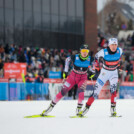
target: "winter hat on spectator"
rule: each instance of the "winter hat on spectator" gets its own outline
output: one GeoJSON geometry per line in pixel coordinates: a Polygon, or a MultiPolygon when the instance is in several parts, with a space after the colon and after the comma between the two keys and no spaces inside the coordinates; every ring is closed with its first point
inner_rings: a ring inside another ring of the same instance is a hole
{"type": "Polygon", "coordinates": [[[33,57],[31,57],[32,61],[35,61],[35,57],[31,56],[33,57]]]}
{"type": "Polygon", "coordinates": [[[118,42],[117,38],[110,38],[108,42],[109,42],[108,45],[109,46],[112,44],[117,44],[118,46],[118,42]]]}
{"type": "Polygon", "coordinates": [[[30,47],[25,48],[28,50],[26,51],[30,51],[30,47]]]}

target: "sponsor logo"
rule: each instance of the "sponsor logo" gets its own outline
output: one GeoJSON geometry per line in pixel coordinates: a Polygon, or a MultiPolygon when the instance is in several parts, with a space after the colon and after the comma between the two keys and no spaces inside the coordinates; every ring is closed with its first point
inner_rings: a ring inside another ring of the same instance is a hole
{"type": "Polygon", "coordinates": [[[66,82],[65,82],[64,86],[69,87],[70,87],[70,83],[66,82]]]}
{"type": "Polygon", "coordinates": [[[76,57],[76,60],[79,60],[79,57],[76,57]]]}
{"type": "Polygon", "coordinates": [[[103,72],[102,74],[104,77],[105,73],[105,72],[103,72]]]}
{"type": "Polygon", "coordinates": [[[27,66],[25,65],[20,65],[20,67],[25,68],[27,66]]]}
{"type": "Polygon", "coordinates": [[[87,61],[90,61],[90,58],[88,58],[87,61]]]}
{"type": "Polygon", "coordinates": [[[108,55],[108,52],[105,52],[106,55],[108,55]]]}
{"type": "Polygon", "coordinates": [[[18,67],[14,64],[10,64],[6,67],[9,68],[16,68],[18,67]]]}
{"type": "Polygon", "coordinates": [[[98,77],[97,81],[102,87],[104,84],[104,82],[100,79],[98,77]]]}
{"type": "Polygon", "coordinates": [[[7,72],[11,74],[14,73],[19,73],[21,71],[19,70],[5,70],[6,74],[7,72]]]}
{"type": "Polygon", "coordinates": [[[23,72],[24,76],[26,73],[26,64],[24,63],[5,63],[4,66],[4,77],[7,78],[12,78],[10,77],[18,78],[22,78],[22,76],[21,76],[23,72]]]}

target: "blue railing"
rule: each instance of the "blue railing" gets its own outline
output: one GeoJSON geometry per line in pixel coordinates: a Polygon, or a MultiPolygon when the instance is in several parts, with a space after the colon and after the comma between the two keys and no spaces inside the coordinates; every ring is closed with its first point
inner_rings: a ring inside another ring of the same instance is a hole
{"type": "Polygon", "coordinates": [[[134,86],[120,86],[120,93],[119,91],[120,95],[119,93],[121,99],[129,99],[127,98],[132,99],[134,99],[134,86]]]}
{"type": "Polygon", "coordinates": [[[22,83],[0,83],[0,100],[44,100],[49,98],[49,94],[48,85],[49,87],[48,83],[24,83],[26,84],[22,83]]]}
{"type": "MultiPolygon", "coordinates": [[[[49,92],[49,83],[10,83],[6,82],[4,83],[0,83],[0,100],[18,100],[48,100],[50,95],[49,92]]],[[[130,84],[126,85],[120,85],[119,94],[119,98],[123,99],[128,98],[134,98],[134,84],[130,84]]],[[[85,92],[85,96],[89,97],[92,93],[94,88],[93,87],[92,85],[88,85],[86,90],[85,92]]]]}

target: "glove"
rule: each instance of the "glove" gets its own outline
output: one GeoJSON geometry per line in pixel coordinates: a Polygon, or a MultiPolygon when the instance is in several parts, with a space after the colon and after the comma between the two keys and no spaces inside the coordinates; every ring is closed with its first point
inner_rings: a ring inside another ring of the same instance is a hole
{"type": "Polygon", "coordinates": [[[91,74],[93,75],[89,76],[89,79],[92,79],[95,75],[96,74],[91,74]]]}
{"type": "Polygon", "coordinates": [[[63,72],[63,76],[62,74],[64,80],[65,79],[66,79],[68,75],[68,73],[67,72],[63,72]]]}
{"type": "Polygon", "coordinates": [[[93,78],[95,75],[96,74],[92,72],[88,72],[88,78],[89,80],[93,79],[93,78]]]}

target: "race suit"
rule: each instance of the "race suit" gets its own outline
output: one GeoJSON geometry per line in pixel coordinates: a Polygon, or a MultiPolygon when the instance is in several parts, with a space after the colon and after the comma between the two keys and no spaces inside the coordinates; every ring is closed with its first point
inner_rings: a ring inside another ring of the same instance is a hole
{"type": "Polygon", "coordinates": [[[78,54],[77,54],[75,55],[74,55],[70,57],[66,58],[65,64],[65,68],[64,71],[67,72],[68,72],[69,69],[69,65],[72,60],[73,64],[73,68],[70,74],[67,78],[60,92],[58,93],[53,101],[55,103],[57,103],[62,97],[66,95],[67,92],[71,89],[72,89],[73,86],[77,84],[78,86],[78,104],[82,104],[82,102],[84,99],[84,90],[86,89],[87,81],[87,75],[88,67],[90,66],[90,62],[91,62],[90,56],[87,56],[89,57],[85,60],[82,60],[78,54]]]}
{"type": "Polygon", "coordinates": [[[121,65],[120,64],[122,53],[122,49],[118,47],[115,53],[113,54],[110,53],[108,49],[108,48],[100,50],[95,56],[95,60],[99,62],[99,59],[102,58],[103,58],[103,66],[100,72],[100,75],[98,77],[96,82],[93,96],[89,97],[88,101],[87,101],[86,105],[89,106],[93,103],[94,99],[97,98],[102,88],[108,79],[110,83],[111,100],[111,104],[116,104],[116,96],[117,92],[116,94],[118,79],[118,72],[117,68],[121,65]]]}

